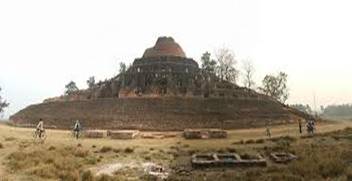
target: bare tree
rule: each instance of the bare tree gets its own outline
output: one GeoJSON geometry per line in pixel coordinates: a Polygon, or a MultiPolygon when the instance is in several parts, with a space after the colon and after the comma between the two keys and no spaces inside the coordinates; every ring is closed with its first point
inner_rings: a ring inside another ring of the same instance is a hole
{"type": "Polygon", "coordinates": [[[96,77],[93,76],[89,77],[89,79],[87,81],[88,88],[91,89],[94,87],[95,83],[95,78],[96,77]]]}
{"type": "MultiPolygon", "coordinates": [[[[4,101],[3,99],[0,94],[0,113],[2,113],[3,112],[5,108],[9,106],[9,102],[8,104],[5,99],[4,101]]],[[[1,88],[0,86],[0,93],[2,89],[1,88]]]]}
{"type": "Polygon", "coordinates": [[[124,74],[126,72],[127,68],[126,64],[124,62],[120,62],[120,66],[119,64],[120,68],[119,73],[122,74],[124,74]]]}
{"type": "Polygon", "coordinates": [[[216,53],[216,58],[218,62],[217,70],[217,74],[222,81],[228,81],[234,83],[236,83],[238,78],[238,71],[235,66],[236,66],[237,62],[235,58],[235,57],[234,53],[230,50],[226,48],[220,48],[216,53]]]}
{"type": "Polygon", "coordinates": [[[125,75],[128,68],[127,67],[125,63],[124,62],[120,62],[119,68],[120,66],[119,73],[119,74],[121,82],[121,86],[123,87],[125,86],[125,82],[126,78],[125,75]]]}
{"type": "Polygon", "coordinates": [[[247,58],[248,59],[246,59],[242,61],[243,75],[243,83],[246,88],[250,89],[254,88],[255,84],[254,79],[253,81],[253,77],[255,70],[253,64],[251,60],[247,58]]]}

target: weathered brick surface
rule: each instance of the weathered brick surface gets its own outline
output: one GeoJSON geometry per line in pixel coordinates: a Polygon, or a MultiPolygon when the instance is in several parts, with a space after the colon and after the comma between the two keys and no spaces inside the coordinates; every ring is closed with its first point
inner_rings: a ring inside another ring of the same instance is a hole
{"type": "Polygon", "coordinates": [[[192,162],[192,167],[197,168],[204,168],[225,167],[238,167],[259,166],[263,167],[267,166],[267,164],[266,159],[261,156],[262,155],[256,155],[252,157],[254,158],[244,158],[241,156],[235,153],[230,153],[232,154],[194,154],[192,157],[191,164],[192,162]]]}
{"type": "Polygon", "coordinates": [[[259,126],[263,126],[266,122],[270,120],[272,124],[287,122],[295,116],[288,111],[280,104],[269,99],[250,99],[228,98],[185,98],[161,97],[159,98],[111,98],[81,101],[51,102],[28,106],[11,117],[12,122],[18,126],[25,125],[36,125],[40,118],[44,120],[46,126],[52,126],[58,128],[71,128],[75,120],[80,120],[82,125],[85,129],[125,129],[148,130],[183,130],[187,128],[219,128],[224,127],[225,129],[236,128],[242,128],[259,126]]]}
{"type": "Polygon", "coordinates": [[[297,156],[290,153],[282,152],[278,153],[280,152],[275,152],[270,154],[270,157],[274,162],[279,163],[287,163],[298,158],[297,156]]]}
{"type": "Polygon", "coordinates": [[[86,130],[88,131],[84,131],[84,137],[89,138],[103,138],[104,136],[104,131],[98,130],[86,130]]]}
{"type": "Polygon", "coordinates": [[[187,139],[202,139],[219,138],[225,138],[227,137],[227,133],[225,130],[219,129],[185,129],[183,133],[184,133],[184,137],[187,139]]]}
{"type": "Polygon", "coordinates": [[[209,137],[210,138],[227,138],[227,132],[225,130],[217,129],[212,129],[208,131],[209,137]]]}
{"type": "Polygon", "coordinates": [[[139,133],[139,131],[137,130],[118,130],[114,131],[110,131],[109,135],[111,138],[112,139],[133,139],[137,137],[139,133]]]}
{"type": "Polygon", "coordinates": [[[176,43],[172,37],[159,37],[154,47],[149,48],[144,52],[143,57],[153,57],[168,56],[172,56],[185,57],[185,54],[181,47],[180,47],[178,43],[176,43]]]}
{"type": "Polygon", "coordinates": [[[186,129],[185,131],[184,129],[184,134],[183,134],[186,139],[202,139],[204,134],[203,132],[202,134],[202,131],[198,129],[194,130],[195,129],[186,129]]]}
{"type": "Polygon", "coordinates": [[[152,132],[154,133],[145,133],[141,134],[141,138],[150,139],[157,139],[172,138],[177,137],[178,135],[177,133],[167,132],[156,132],[158,133],[152,132]]]}

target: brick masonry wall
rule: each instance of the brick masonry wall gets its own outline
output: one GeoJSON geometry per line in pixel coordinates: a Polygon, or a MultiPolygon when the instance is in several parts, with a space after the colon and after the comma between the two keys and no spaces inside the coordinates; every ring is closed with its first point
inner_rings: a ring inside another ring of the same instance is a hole
{"type": "Polygon", "coordinates": [[[54,102],[50,102],[29,106],[10,117],[11,121],[16,125],[21,126],[32,126],[36,124],[40,118],[44,120],[45,126],[66,129],[72,127],[76,119],[80,120],[84,128],[115,129],[163,130],[182,130],[188,128],[221,128],[222,126],[226,129],[262,126],[269,120],[273,124],[281,123],[296,119],[295,115],[289,112],[282,106],[276,102],[269,99],[214,98],[190,98],[161,97],[157,98],[111,98],[81,101],[54,102]]]}

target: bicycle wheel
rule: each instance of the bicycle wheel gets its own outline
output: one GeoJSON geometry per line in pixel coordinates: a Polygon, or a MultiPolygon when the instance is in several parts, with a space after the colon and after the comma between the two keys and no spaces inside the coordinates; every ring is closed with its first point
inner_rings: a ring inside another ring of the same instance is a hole
{"type": "Polygon", "coordinates": [[[43,131],[41,135],[41,140],[45,140],[47,137],[47,135],[45,131],[43,131]]]}
{"type": "Polygon", "coordinates": [[[35,140],[38,136],[38,131],[36,129],[33,133],[32,131],[32,136],[35,140]]]}

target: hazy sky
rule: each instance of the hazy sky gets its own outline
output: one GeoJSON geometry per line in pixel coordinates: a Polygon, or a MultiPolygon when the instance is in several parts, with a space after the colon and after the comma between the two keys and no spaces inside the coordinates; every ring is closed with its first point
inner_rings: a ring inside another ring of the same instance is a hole
{"type": "Polygon", "coordinates": [[[289,103],[306,103],[313,104],[313,95],[316,94],[317,105],[352,102],[352,87],[350,83],[352,62],[352,1],[296,0],[289,1],[281,0],[272,1],[238,0],[204,0],[200,1],[180,0],[171,1],[165,0],[92,1],[86,0],[62,0],[58,1],[42,0],[0,0],[0,85],[3,89],[2,94],[11,104],[5,115],[11,114],[31,104],[39,103],[46,98],[63,94],[65,84],[72,80],[76,81],[80,88],[86,87],[85,81],[93,74],[98,79],[110,78],[118,72],[118,64],[122,61],[129,63],[136,57],[141,57],[145,49],[153,45],[158,36],[172,36],[183,48],[187,55],[198,61],[204,51],[214,52],[217,48],[225,46],[235,51],[238,60],[249,57],[253,60],[256,70],[255,78],[258,84],[265,74],[286,71],[289,76],[290,97],[289,103]]]}

